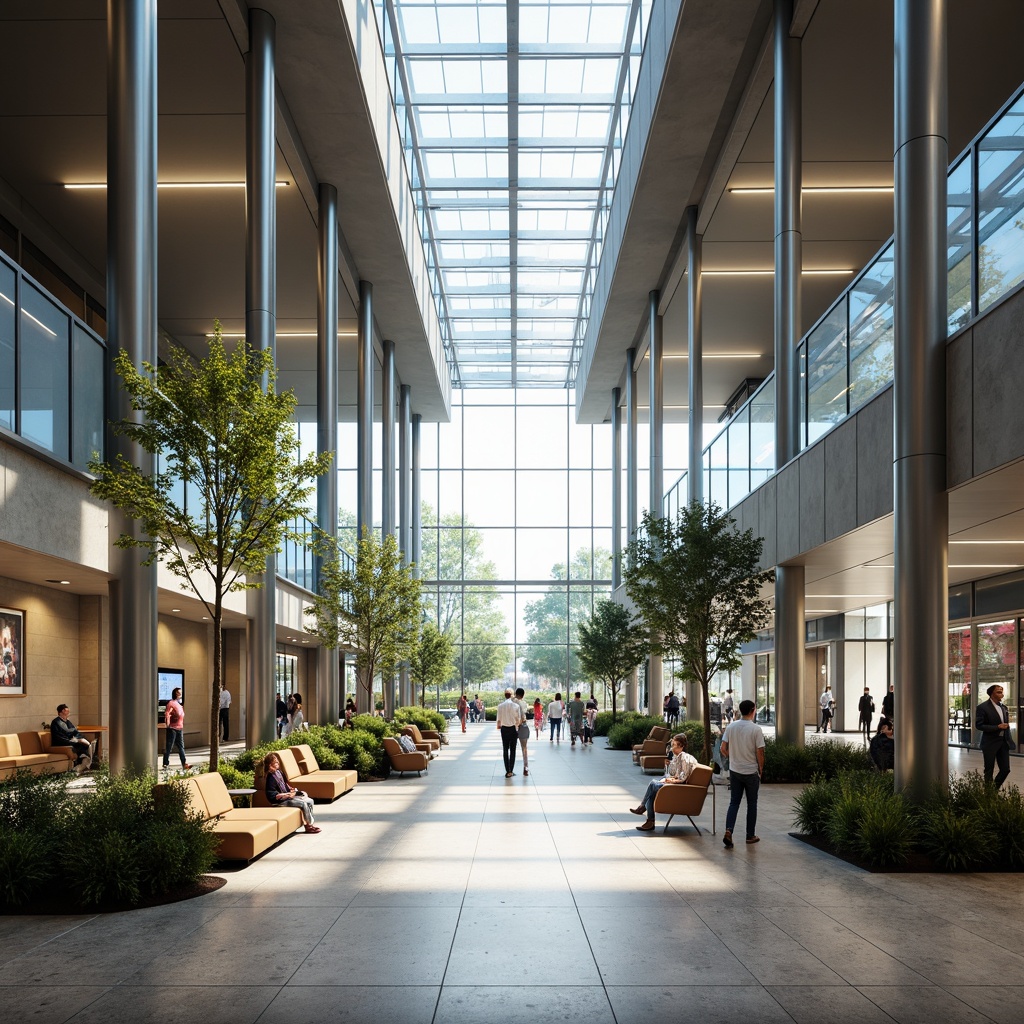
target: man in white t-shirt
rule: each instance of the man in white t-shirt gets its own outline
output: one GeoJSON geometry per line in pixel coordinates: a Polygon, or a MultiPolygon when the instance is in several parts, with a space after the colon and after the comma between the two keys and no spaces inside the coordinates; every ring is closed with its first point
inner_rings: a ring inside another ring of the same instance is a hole
{"type": "Polygon", "coordinates": [[[746,796],[746,844],[752,844],[760,842],[756,832],[757,803],[760,780],[764,766],[764,737],[762,729],[753,722],[756,705],[752,700],[742,700],[739,706],[740,718],[728,725],[722,737],[721,753],[729,758],[731,799],[727,814],[723,842],[726,848],[733,848],[732,832],[737,816],[741,800],[746,796]]]}
{"type": "Polygon", "coordinates": [[[512,696],[512,692],[509,688],[505,690],[505,701],[498,705],[496,716],[496,726],[501,735],[506,778],[511,778],[514,774],[519,727],[525,720],[521,705],[512,696]]]}

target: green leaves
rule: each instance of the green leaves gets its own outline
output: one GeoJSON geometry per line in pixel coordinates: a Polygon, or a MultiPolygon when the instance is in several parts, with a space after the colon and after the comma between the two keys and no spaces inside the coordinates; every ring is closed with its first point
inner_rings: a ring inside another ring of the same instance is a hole
{"type": "Polygon", "coordinates": [[[645,626],[633,618],[625,607],[611,600],[602,600],[596,604],[591,619],[579,623],[579,641],[576,652],[582,670],[588,677],[606,682],[612,693],[613,719],[615,714],[616,696],[622,683],[632,670],[643,661],[647,654],[649,647],[645,626]]]}
{"type": "Polygon", "coordinates": [[[413,685],[421,691],[421,701],[425,703],[426,689],[443,686],[456,672],[454,657],[455,646],[450,636],[440,631],[433,622],[427,621],[422,626],[409,661],[409,671],[413,685]]]}

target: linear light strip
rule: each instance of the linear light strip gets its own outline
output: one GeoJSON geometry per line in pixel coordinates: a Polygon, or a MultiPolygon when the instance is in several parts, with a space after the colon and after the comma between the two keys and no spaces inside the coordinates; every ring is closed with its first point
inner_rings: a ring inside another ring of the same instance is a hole
{"type": "MultiPolygon", "coordinates": [[[[702,276],[774,276],[775,269],[702,269],[702,276]]],[[[804,269],[800,272],[805,276],[851,276],[858,271],[847,268],[827,268],[825,269],[804,269]]]]}
{"type": "MultiPolygon", "coordinates": [[[[894,186],[811,186],[802,188],[802,194],[859,194],[894,193],[894,186]]],[[[747,187],[732,187],[727,190],[731,193],[741,195],[758,195],[775,193],[774,186],[751,186],[747,187]]]]}
{"type": "MultiPolygon", "coordinates": [[[[318,338],[318,332],[276,332],[274,337],[281,338],[318,338]]],[[[221,332],[221,337],[227,339],[241,339],[246,337],[245,332],[221,332]]],[[[338,331],[338,337],[358,337],[357,332],[346,331],[338,331]]],[[[211,338],[215,337],[213,332],[207,332],[204,337],[211,338]]]]}
{"type": "MultiPolygon", "coordinates": [[[[166,182],[157,181],[157,189],[230,189],[239,188],[244,189],[246,185],[245,181],[166,182]]],[[[108,187],[106,182],[70,182],[62,184],[66,190],[104,190],[108,187]]],[[[283,179],[275,182],[277,188],[285,187],[291,183],[283,179]]]]}

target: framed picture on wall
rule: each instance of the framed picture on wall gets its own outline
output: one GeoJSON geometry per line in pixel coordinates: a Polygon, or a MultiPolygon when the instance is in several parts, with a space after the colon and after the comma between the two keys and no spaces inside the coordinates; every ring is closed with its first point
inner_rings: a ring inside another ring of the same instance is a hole
{"type": "Polygon", "coordinates": [[[0,696],[20,696],[25,694],[25,660],[24,655],[25,611],[0,607],[0,696]]]}

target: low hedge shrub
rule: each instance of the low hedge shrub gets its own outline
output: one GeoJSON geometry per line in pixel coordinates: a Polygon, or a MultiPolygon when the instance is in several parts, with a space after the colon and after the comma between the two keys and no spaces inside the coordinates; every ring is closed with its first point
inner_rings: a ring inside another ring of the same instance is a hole
{"type": "Polygon", "coordinates": [[[447,731],[448,720],[438,712],[418,706],[408,706],[395,709],[394,722],[399,727],[409,724],[414,724],[421,729],[426,729],[441,732],[447,731]]]}
{"type": "Polygon", "coordinates": [[[801,832],[824,839],[835,852],[862,860],[875,867],[897,867],[907,864],[914,854],[925,856],[937,870],[956,872],[983,868],[1024,869],[1024,798],[1015,786],[998,792],[976,772],[950,780],[949,789],[937,789],[924,806],[914,807],[893,790],[893,774],[862,770],[841,772],[829,779],[819,773],[794,801],[794,823],[801,832]]]}
{"type": "Polygon", "coordinates": [[[132,905],[189,885],[213,866],[217,841],[210,824],[187,810],[184,789],[171,782],[159,804],[154,799],[155,777],[98,776],[94,793],[72,797],[67,788],[68,774],[36,776],[23,772],[0,784],[0,905],[15,907],[38,902],[49,903],[57,893],[76,908],[87,909],[108,903],[132,905]]]}
{"type": "Polygon", "coordinates": [[[372,777],[385,778],[390,774],[390,763],[383,746],[383,737],[395,735],[400,730],[385,720],[372,715],[354,715],[352,730],[332,725],[312,726],[298,734],[261,744],[240,753],[233,762],[234,767],[244,772],[252,772],[257,764],[270,752],[301,743],[309,745],[320,767],[327,770],[348,769],[357,771],[360,781],[366,781],[372,777]]]}
{"type": "Polygon", "coordinates": [[[665,725],[663,718],[643,715],[634,712],[630,712],[619,717],[615,724],[610,727],[607,733],[609,749],[631,750],[633,746],[643,742],[649,733],[652,727],[665,725]]]}
{"type": "Polygon", "coordinates": [[[765,763],[763,783],[806,783],[818,776],[828,779],[836,777],[840,772],[870,770],[872,766],[868,752],[860,746],[852,746],[841,741],[822,741],[812,742],[803,747],[768,737],[765,742],[765,763]]]}

